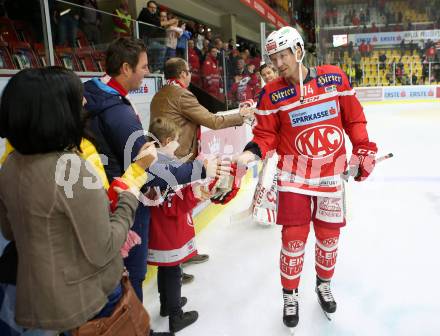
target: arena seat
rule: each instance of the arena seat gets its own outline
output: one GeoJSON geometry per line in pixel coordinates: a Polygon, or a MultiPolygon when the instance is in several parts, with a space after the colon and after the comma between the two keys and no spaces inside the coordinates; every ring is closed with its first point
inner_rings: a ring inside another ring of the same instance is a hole
{"type": "Polygon", "coordinates": [[[86,36],[79,28],[77,34],[76,43],[78,48],[83,48],[90,47],[91,45],[86,36]]]}
{"type": "Polygon", "coordinates": [[[77,58],[82,71],[91,72],[95,72],[99,71],[94,59],[92,55],[93,51],[93,49],[89,47],[87,47],[83,48],[77,49],[75,54],[77,58]]]}
{"type": "Polygon", "coordinates": [[[96,50],[92,52],[92,56],[99,72],[105,72],[105,53],[101,51],[96,51],[96,50]]]}
{"type": "Polygon", "coordinates": [[[76,57],[74,52],[72,48],[69,47],[57,46],[56,45],[55,50],[56,54],[58,57],[62,66],[68,69],[75,71],[81,71],[81,68],[76,57]]]}
{"type": "Polygon", "coordinates": [[[14,20],[13,24],[18,37],[20,41],[27,42],[31,44],[37,43],[36,42],[35,36],[31,28],[27,22],[18,20],[14,20]]]}
{"type": "Polygon", "coordinates": [[[18,69],[32,68],[36,68],[41,66],[39,61],[34,52],[30,44],[26,42],[14,41],[9,43],[12,58],[15,64],[18,69]]]}
{"type": "Polygon", "coordinates": [[[13,21],[6,17],[0,17],[0,39],[3,41],[8,42],[19,41],[19,39],[16,31],[14,27],[13,21]]]}
{"type": "MultiPolygon", "coordinates": [[[[50,65],[49,64],[48,58],[46,54],[46,50],[44,45],[41,43],[34,43],[34,45],[33,45],[36,56],[38,59],[42,67],[46,66],[50,65]]],[[[61,62],[59,59],[58,55],[55,53],[54,57],[55,59],[55,64],[59,66],[62,66],[61,62]]]]}
{"type": "Polygon", "coordinates": [[[15,66],[8,48],[9,47],[7,42],[1,41],[0,42],[0,69],[16,69],[16,66],[15,66]]]}

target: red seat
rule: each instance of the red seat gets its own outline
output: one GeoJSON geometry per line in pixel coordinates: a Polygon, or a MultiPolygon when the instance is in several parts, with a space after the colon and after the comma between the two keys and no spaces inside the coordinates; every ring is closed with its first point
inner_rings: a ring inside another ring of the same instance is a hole
{"type": "MultiPolygon", "coordinates": [[[[36,43],[32,46],[34,46],[34,50],[37,58],[38,58],[39,62],[43,67],[48,66],[49,66],[49,62],[48,57],[46,54],[46,50],[44,45],[41,43],[36,43]]],[[[55,64],[59,66],[62,66],[62,64],[57,54],[54,55],[55,59],[55,64]]]]}
{"type": "Polygon", "coordinates": [[[92,54],[92,56],[94,60],[99,72],[105,72],[105,53],[101,51],[94,51],[92,54]]]}
{"type": "Polygon", "coordinates": [[[56,54],[58,57],[61,64],[60,65],[68,69],[75,71],[81,71],[81,68],[75,55],[72,48],[68,47],[64,47],[58,46],[55,49],[56,54]]]}
{"type": "Polygon", "coordinates": [[[76,41],[78,48],[81,48],[90,47],[90,44],[85,34],[79,29],[78,29],[76,41]]]}
{"type": "Polygon", "coordinates": [[[32,44],[36,42],[36,40],[33,32],[31,28],[27,22],[18,20],[14,20],[14,27],[18,37],[20,41],[22,41],[27,42],[32,44]]]}
{"type": "Polygon", "coordinates": [[[0,69],[16,69],[15,65],[14,64],[8,48],[8,43],[3,41],[0,41],[0,69]]]}
{"type": "Polygon", "coordinates": [[[41,66],[30,44],[26,42],[19,42],[15,41],[9,43],[10,48],[13,61],[18,69],[32,68],[36,68],[41,66]]]}
{"type": "Polygon", "coordinates": [[[90,48],[81,48],[76,50],[76,56],[77,58],[82,71],[89,72],[97,72],[99,71],[97,66],[92,55],[93,50],[89,47],[90,48]]]}
{"type": "Polygon", "coordinates": [[[19,41],[19,39],[14,27],[13,21],[8,18],[4,17],[0,17],[0,39],[3,41],[8,42],[19,41]]]}

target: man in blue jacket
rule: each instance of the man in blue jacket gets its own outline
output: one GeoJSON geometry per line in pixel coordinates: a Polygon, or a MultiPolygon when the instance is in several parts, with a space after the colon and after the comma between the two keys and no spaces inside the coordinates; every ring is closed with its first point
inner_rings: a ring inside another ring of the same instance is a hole
{"type": "MultiPolygon", "coordinates": [[[[146,141],[146,137],[134,105],[130,103],[128,92],[137,89],[141,86],[143,78],[149,73],[146,47],[142,41],[125,38],[118,38],[108,48],[106,56],[106,75],[100,78],[94,78],[86,82],[84,95],[87,101],[85,108],[89,114],[88,127],[92,134],[99,152],[107,157],[108,162],[104,161],[106,173],[110,183],[114,178],[122,176],[124,172],[146,141]]],[[[146,275],[148,236],[150,217],[149,207],[141,203],[137,210],[134,224],[132,229],[141,237],[143,243],[133,248],[124,262],[128,270],[131,282],[138,296],[142,302],[142,284],[146,275]]],[[[157,163],[150,167],[148,186],[163,186],[183,184],[206,177],[205,169],[202,162],[197,161],[182,164],[179,166],[157,163]]]]}

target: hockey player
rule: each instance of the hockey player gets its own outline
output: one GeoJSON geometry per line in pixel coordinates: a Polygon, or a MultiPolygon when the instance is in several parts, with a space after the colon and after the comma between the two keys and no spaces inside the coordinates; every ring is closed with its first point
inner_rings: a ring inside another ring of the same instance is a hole
{"type": "Polygon", "coordinates": [[[266,51],[279,73],[280,77],[268,83],[261,92],[256,112],[257,124],[253,130],[253,139],[237,159],[238,165],[244,165],[258,157],[264,160],[275,151],[279,156],[277,168],[278,179],[277,224],[282,225],[282,247],[280,257],[280,267],[284,301],[283,322],[288,328],[295,328],[299,321],[298,288],[303,264],[305,247],[311,221],[313,222],[316,239],[315,251],[316,291],[320,305],[325,313],[334,313],[337,306],[332,294],[330,284],[335,268],[340,230],[346,224],[344,207],[343,186],[341,175],[347,168],[345,147],[343,130],[346,132],[353,146],[353,151],[348,165],[357,167],[356,181],[363,181],[369,176],[375,164],[376,144],[370,141],[366,129],[366,120],[361,106],[345,74],[339,67],[328,65],[309,68],[301,64],[305,53],[303,39],[295,29],[290,27],[284,27],[268,35],[265,46],[266,51]]]}

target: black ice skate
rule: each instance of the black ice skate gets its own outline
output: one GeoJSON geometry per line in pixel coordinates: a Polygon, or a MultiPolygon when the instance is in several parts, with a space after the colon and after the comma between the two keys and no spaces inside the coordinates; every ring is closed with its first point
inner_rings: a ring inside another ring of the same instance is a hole
{"type": "MultiPolygon", "coordinates": [[[[169,316],[170,313],[168,308],[166,304],[161,302],[160,311],[160,316],[164,317],[169,316]]],[[[187,298],[185,297],[181,297],[180,300],[180,306],[181,308],[185,306],[187,302],[187,298]]]]}
{"type": "Polygon", "coordinates": [[[297,325],[299,321],[299,316],[298,293],[297,289],[293,290],[289,290],[283,289],[283,299],[284,303],[283,314],[283,321],[285,325],[289,328],[293,334],[297,325]]]}
{"type": "Polygon", "coordinates": [[[196,311],[191,311],[185,312],[181,311],[177,314],[170,314],[169,321],[169,326],[170,332],[177,332],[194,323],[198,318],[198,312],[196,311]]]}
{"type": "Polygon", "coordinates": [[[172,332],[158,332],[150,331],[150,335],[148,336],[174,336],[176,335],[172,332]]]}
{"type": "Polygon", "coordinates": [[[326,316],[328,320],[331,320],[330,314],[332,314],[336,311],[337,305],[333,297],[330,286],[330,281],[326,281],[322,280],[318,277],[317,276],[316,285],[316,289],[315,289],[318,297],[318,301],[326,316]]]}

